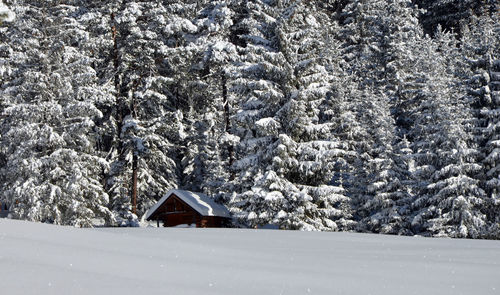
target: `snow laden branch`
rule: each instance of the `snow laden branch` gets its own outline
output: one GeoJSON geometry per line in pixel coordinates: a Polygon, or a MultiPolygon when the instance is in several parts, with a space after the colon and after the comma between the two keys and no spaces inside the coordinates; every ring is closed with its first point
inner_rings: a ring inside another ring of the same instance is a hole
{"type": "Polygon", "coordinates": [[[0,24],[2,24],[4,22],[13,22],[15,18],[15,13],[8,8],[4,3],[0,1],[0,24]]]}

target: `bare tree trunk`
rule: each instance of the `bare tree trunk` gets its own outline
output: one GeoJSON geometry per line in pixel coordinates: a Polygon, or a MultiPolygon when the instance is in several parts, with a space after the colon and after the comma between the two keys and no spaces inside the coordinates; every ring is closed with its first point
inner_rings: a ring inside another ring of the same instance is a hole
{"type": "Polygon", "coordinates": [[[136,215],[137,209],[137,187],[138,161],[138,157],[136,153],[134,153],[132,163],[132,213],[136,215]]]}
{"type": "MultiPolygon", "coordinates": [[[[227,83],[227,79],[224,73],[222,75],[222,87],[223,103],[224,107],[225,127],[225,131],[226,133],[230,133],[231,129],[230,114],[230,105],[228,96],[227,83]]],[[[234,162],[234,148],[232,144],[228,144],[227,149],[228,154],[229,158],[229,162],[228,160],[229,167],[231,167],[234,162]]],[[[233,170],[230,168],[231,172],[230,178],[232,181],[235,177],[235,174],[233,170]]]]}

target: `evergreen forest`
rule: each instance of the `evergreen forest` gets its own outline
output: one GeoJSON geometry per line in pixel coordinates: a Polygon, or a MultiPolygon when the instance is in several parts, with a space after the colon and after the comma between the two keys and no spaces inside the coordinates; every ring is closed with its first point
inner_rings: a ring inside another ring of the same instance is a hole
{"type": "Polygon", "coordinates": [[[256,227],[271,224],[283,229],[374,232],[388,234],[500,239],[500,5],[494,0],[35,0],[6,0],[2,1],[16,16],[0,23],[0,202],[8,205],[11,218],[90,228],[100,222],[108,226],[137,226],[144,213],[171,188],[178,188],[205,193],[230,209],[236,227],[256,227]]]}

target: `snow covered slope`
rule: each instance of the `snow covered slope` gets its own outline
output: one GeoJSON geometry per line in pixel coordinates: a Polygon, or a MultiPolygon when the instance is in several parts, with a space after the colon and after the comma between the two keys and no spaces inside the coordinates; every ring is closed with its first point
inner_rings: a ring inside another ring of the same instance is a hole
{"type": "Polygon", "coordinates": [[[500,294],[500,241],[435,239],[342,233],[224,229],[184,229],[146,228],[80,229],[0,219],[0,294],[198,294],[356,294],[441,294],[500,294]]]}

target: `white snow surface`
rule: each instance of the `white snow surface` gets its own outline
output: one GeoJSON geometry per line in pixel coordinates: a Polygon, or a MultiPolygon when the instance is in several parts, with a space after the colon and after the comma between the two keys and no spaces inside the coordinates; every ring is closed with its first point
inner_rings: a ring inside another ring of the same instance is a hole
{"type": "Polygon", "coordinates": [[[222,205],[215,203],[211,198],[206,195],[202,193],[188,191],[184,190],[176,189],[172,189],[165,194],[152,208],[150,208],[146,214],[145,219],[150,218],[153,213],[173,194],[174,194],[203,216],[213,216],[226,217],[230,218],[229,211],[222,205]]]}
{"type": "Polygon", "coordinates": [[[186,294],[239,294],[351,294],[355,295],[430,294],[500,294],[500,241],[437,239],[366,234],[237,229],[125,228],[83,229],[4,219],[0,219],[0,289],[2,294],[16,295],[45,294],[186,294]]]}

